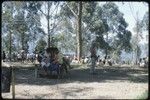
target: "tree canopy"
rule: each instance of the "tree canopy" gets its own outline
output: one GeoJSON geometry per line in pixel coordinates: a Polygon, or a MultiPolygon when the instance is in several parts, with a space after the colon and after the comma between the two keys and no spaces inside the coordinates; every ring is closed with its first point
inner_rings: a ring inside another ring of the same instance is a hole
{"type": "MultiPolygon", "coordinates": [[[[74,2],[76,1],[69,2],[63,1],[65,2],[39,2],[31,1],[27,2],[14,1],[10,2],[4,2],[2,6],[2,47],[8,52],[11,45],[13,51],[24,49],[27,51],[29,50],[30,43],[35,43],[35,49],[39,51],[44,47],[50,42],[54,42],[53,45],[57,46],[64,52],[72,52],[81,53],[80,57],[83,56],[88,55],[90,46],[93,41],[96,42],[97,48],[103,52],[106,56],[109,55],[114,56],[111,54],[116,54],[118,57],[121,53],[121,51],[130,52],[133,50],[133,45],[131,40],[132,36],[131,31],[127,30],[128,24],[124,18],[124,14],[121,12],[116,4],[112,2],[107,2],[101,5],[97,2],[92,1],[90,2],[74,2]],[[41,22],[43,18],[46,18],[45,22],[41,22]],[[8,38],[12,35],[12,39],[8,38]],[[10,41],[13,43],[10,45],[10,41]]],[[[140,24],[143,30],[148,30],[148,11],[144,16],[140,24]]]]}

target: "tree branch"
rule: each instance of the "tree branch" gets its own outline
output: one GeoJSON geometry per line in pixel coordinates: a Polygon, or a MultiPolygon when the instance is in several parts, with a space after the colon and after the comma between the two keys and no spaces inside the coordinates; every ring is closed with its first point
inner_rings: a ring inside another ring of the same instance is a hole
{"type": "MultiPolygon", "coordinates": [[[[40,9],[39,10],[44,16],[48,16],[40,9]]],[[[37,7],[36,6],[36,8],[37,8],[37,7]]]]}
{"type": "MultiPolygon", "coordinates": [[[[59,1],[55,7],[54,11],[53,10],[51,14],[52,16],[54,12],[55,11],[59,4],[59,1]]],[[[57,11],[56,10],[56,12],[57,12],[57,11]]]]}
{"type": "Polygon", "coordinates": [[[65,3],[67,6],[71,11],[76,18],[78,18],[77,14],[72,10],[66,2],[65,3]]]}
{"type": "Polygon", "coordinates": [[[33,15],[31,11],[29,11],[30,13],[29,13],[36,22],[43,25],[44,27],[48,27],[44,25],[45,24],[39,23],[41,22],[37,20],[34,16],[34,13],[33,15]]]}

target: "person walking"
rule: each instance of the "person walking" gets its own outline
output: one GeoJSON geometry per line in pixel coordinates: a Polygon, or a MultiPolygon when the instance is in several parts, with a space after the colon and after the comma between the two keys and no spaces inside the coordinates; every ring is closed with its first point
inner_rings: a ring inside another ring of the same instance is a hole
{"type": "Polygon", "coordinates": [[[93,74],[97,74],[95,72],[96,62],[97,58],[96,51],[96,44],[94,43],[93,42],[90,49],[91,57],[91,66],[90,73],[93,74]]]}

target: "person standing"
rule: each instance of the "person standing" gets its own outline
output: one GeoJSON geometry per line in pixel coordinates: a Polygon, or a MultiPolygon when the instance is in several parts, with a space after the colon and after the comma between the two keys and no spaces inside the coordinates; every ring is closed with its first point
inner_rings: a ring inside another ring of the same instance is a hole
{"type": "Polygon", "coordinates": [[[93,74],[97,74],[95,72],[96,62],[97,58],[96,51],[96,44],[94,42],[91,46],[90,50],[91,56],[91,66],[90,73],[93,74]]]}
{"type": "Polygon", "coordinates": [[[3,51],[3,62],[5,62],[6,56],[5,51],[3,51]]]}

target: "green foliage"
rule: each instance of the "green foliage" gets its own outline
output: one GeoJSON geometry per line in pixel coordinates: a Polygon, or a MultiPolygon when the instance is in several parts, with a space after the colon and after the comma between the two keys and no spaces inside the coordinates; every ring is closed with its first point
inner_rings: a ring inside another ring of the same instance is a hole
{"type": "Polygon", "coordinates": [[[99,48],[103,49],[110,48],[108,44],[108,42],[107,44],[103,37],[104,34],[108,32],[109,29],[107,24],[106,20],[102,18],[102,8],[99,6],[98,5],[96,2],[87,2],[89,3],[85,3],[83,11],[84,11],[83,14],[83,20],[87,25],[88,28],[89,26],[89,30],[91,33],[92,35],[94,32],[95,37],[96,35],[95,41],[96,41],[99,48]]]}
{"type": "Polygon", "coordinates": [[[139,46],[137,46],[137,58],[140,58],[140,56],[142,52],[139,46]]]}
{"type": "MultiPolygon", "coordinates": [[[[71,7],[76,10],[78,9],[75,9],[76,2],[69,2],[65,2],[64,4],[61,5],[60,15],[63,15],[70,18],[74,16],[73,14],[68,7],[68,5],[67,7],[65,3],[67,3],[69,6],[69,7],[71,7]]],[[[76,8],[77,8],[77,7],[76,6],[76,8]]]]}
{"type": "MultiPolygon", "coordinates": [[[[28,51],[29,45],[27,45],[33,41],[34,41],[39,37],[37,36],[43,35],[45,34],[42,28],[41,27],[39,11],[38,11],[41,7],[41,2],[34,2],[30,1],[32,2],[4,2],[3,5],[3,22],[2,20],[3,26],[3,33],[7,34],[8,33],[11,31],[14,36],[14,41],[17,41],[17,44],[14,45],[12,49],[12,51],[15,46],[17,50],[22,49],[26,49],[24,50],[28,51]],[[23,48],[20,48],[21,47],[23,48]]],[[[5,40],[7,44],[10,43],[8,38],[5,40]]],[[[4,46],[8,49],[11,47],[7,45],[8,46],[4,46]]],[[[13,44],[13,41],[12,42],[13,44]]]]}
{"type": "MultiPolygon", "coordinates": [[[[83,2],[83,8],[82,13],[83,11],[82,20],[84,25],[82,25],[82,34],[84,38],[83,37],[82,41],[84,45],[83,47],[86,49],[89,49],[84,47],[89,47],[90,43],[86,43],[92,41],[91,35],[95,36],[95,41],[97,42],[97,46],[101,49],[105,50],[108,52],[114,51],[117,50],[117,52],[121,52],[121,50],[125,50],[126,52],[130,52],[131,50],[131,42],[130,44],[131,36],[131,32],[126,29],[128,25],[123,17],[123,13],[120,12],[117,5],[114,3],[109,2],[104,4],[105,5],[99,6],[97,2],[83,2]],[[113,37],[108,37],[108,35],[110,35],[117,34],[113,37]],[[116,49],[118,45],[120,45],[122,46],[118,49],[116,49]],[[103,37],[106,36],[106,38],[103,37]]],[[[61,14],[63,13],[66,17],[73,18],[74,16],[73,14],[68,7],[69,6],[63,5],[62,9],[61,10],[61,14]]],[[[74,2],[67,2],[67,3],[72,10],[76,13],[76,10],[78,9],[75,9],[77,4],[74,2]]],[[[67,24],[69,25],[65,24],[70,27],[71,25],[67,24]]],[[[70,21],[68,20],[67,20],[68,22],[70,21]]],[[[117,53],[120,54],[122,53],[117,53]]]]}
{"type": "Polygon", "coordinates": [[[147,11],[144,16],[140,24],[141,24],[143,30],[147,30],[148,32],[149,28],[149,12],[147,11]]]}
{"type": "Polygon", "coordinates": [[[64,52],[71,51],[75,51],[75,49],[76,45],[74,44],[76,40],[73,39],[75,38],[73,38],[71,33],[69,33],[66,31],[63,32],[54,36],[55,41],[55,45],[61,50],[64,52]]]}
{"type": "MultiPolygon", "coordinates": [[[[2,41],[3,39],[2,44],[3,50],[6,50],[8,52],[9,51],[10,53],[10,49],[13,42],[13,40],[10,40],[10,35],[12,34],[13,30],[13,24],[14,20],[13,22],[13,15],[12,17],[13,11],[13,6],[11,2],[3,2],[2,7],[3,11],[2,12],[2,39],[3,37],[2,41]]],[[[14,49],[13,47],[12,50],[14,49]]]]}
{"type": "Polygon", "coordinates": [[[44,50],[47,44],[45,40],[44,41],[42,37],[37,43],[36,47],[35,48],[36,52],[39,52],[44,50]]]}
{"type": "Polygon", "coordinates": [[[93,16],[96,9],[95,9],[97,5],[97,3],[95,2],[83,2],[83,22],[89,22],[89,18],[91,20],[94,20],[90,18],[94,17],[93,16]]]}
{"type": "Polygon", "coordinates": [[[31,12],[36,15],[38,14],[38,10],[41,9],[42,4],[40,2],[30,1],[29,3],[28,1],[24,7],[25,10],[26,8],[26,10],[31,12]]]}
{"type": "Polygon", "coordinates": [[[17,10],[18,14],[15,15],[14,20],[15,20],[14,25],[14,30],[16,31],[15,35],[19,36],[21,44],[22,49],[26,51],[28,51],[28,44],[27,43],[29,39],[29,37],[28,39],[29,35],[25,33],[28,31],[28,25],[25,20],[25,16],[24,13],[25,13],[23,9],[24,8],[20,8],[18,12],[17,10]]]}
{"type": "Polygon", "coordinates": [[[148,90],[145,91],[145,92],[135,98],[135,99],[139,99],[144,100],[148,99],[148,90]]]}
{"type": "Polygon", "coordinates": [[[111,38],[117,38],[115,39],[111,39],[113,40],[111,45],[114,46],[111,48],[117,48],[118,45],[122,45],[121,46],[119,49],[119,51],[116,49],[119,53],[121,50],[125,50],[126,52],[130,52],[131,50],[131,42],[130,44],[131,36],[131,32],[126,29],[128,25],[123,17],[123,15],[119,10],[117,5],[113,3],[107,3],[103,5],[102,10],[103,12],[102,17],[107,21],[108,29],[109,33],[113,35],[113,34],[117,34],[113,37],[111,38]]]}
{"type": "MultiPolygon", "coordinates": [[[[113,54],[120,55],[122,50],[126,50],[124,51],[129,52],[133,49],[130,48],[133,46],[130,42],[132,35],[131,37],[131,32],[126,29],[128,25],[125,20],[122,12],[119,11],[118,6],[114,3],[110,2],[105,4],[101,6],[96,2],[90,1],[92,2],[82,2],[83,6],[82,13],[82,36],[83,38],[81,40],[83,44],[83,51],[88,52],[88,48],[89,48],[92,40],[95,39],[98,48],[103,50],[108,53],[117,52],[113,54]],[[119,48],[117,47],[120,46],[119,48]]],[[[28,49],[28,45],[29,43],[37,41],[37,38],[42,37],[47,35],[43,30],[41,27],[42,22],[40,22],[42,11],[41,13],[41,9],[43,12],[45,11],[40,8],[43,7],[48,7],[44,5],[48,3],[46,2],[39,2],[31,1],[29,2],[13,2],[13,14],[15,17],[13,18],[11,13],[12,9],[10,9],[11,7],[11,3],[3,3],[6,5],[3,10],[2,17],[3,21],[2,22],[2,29],[3,33],[7,33],[8,34],[10,30],[9,29],[13,30],[13,33],[15,36],[14,40],[18,40],[18,47],[16,48],[19,48],[21,43],[22,43],[22,47],[28,49]],[[11,19],[18,20],[13,22],[13,20],[11,19]]],[[[55,22],[51,22],[52,24],[50,34],[51,34],[51,38],[54,37],[55,42],[54,44],[65,50],[63,51],[73,50],[71,51],[76,51],[77,39],[76,40],[77,28],[77,20],[73,13],[72,13],[70,9],[71,9],[75,12],[74,13],[78,15],[78,2],[63,2],[61,3],[59,15],[50,15],[49,19],[55,21],[55,22]],[[61,18],[62,20],[57,26],[56,21],[58,23],[61,18]],[[58,29],[59,33],[55,31],[57,31],[58,29]]],[[[7,39],[2,39],[4,40],[3,44],[8,48],[9,48],[8,41],[8,36],[7,39]]],[[[49,2],[50,7],[54,6],[57,7],[57,2],[49,2]]],[[[40,46],[36,46],[40,51],[42,47],[40,46]]],[[[45,13],[47,19],[47,9],[45,13]]],[[[143,18],[147,20],[147,17],[143,18]]],[[[147,21],[143,20],[143,23],[147,21]]],[[[142,24],[144,25],[142,26],[146,25],[148,24],[142,24]]],[[[51,13],[51,8],[50,11],[51,13]]]]}
{"type": "Polygon", "coordinates": [[[41,9],[42,3],[40,2],[30,1],[32,2],[27,2],[25,6],[24,5],[24,9],[27,13],[27,15],[25,19],[26,21],[27,24],[28,22],[28,32],[30,36],[29,38],[30,42],[32,40],[36,40],[37,37],[38,39],[38,35],[36,34],[42,35],[40,36],[45,35],[45,33],[41,27],[40,18],[41,17],[39,11],[41,9]]]}

